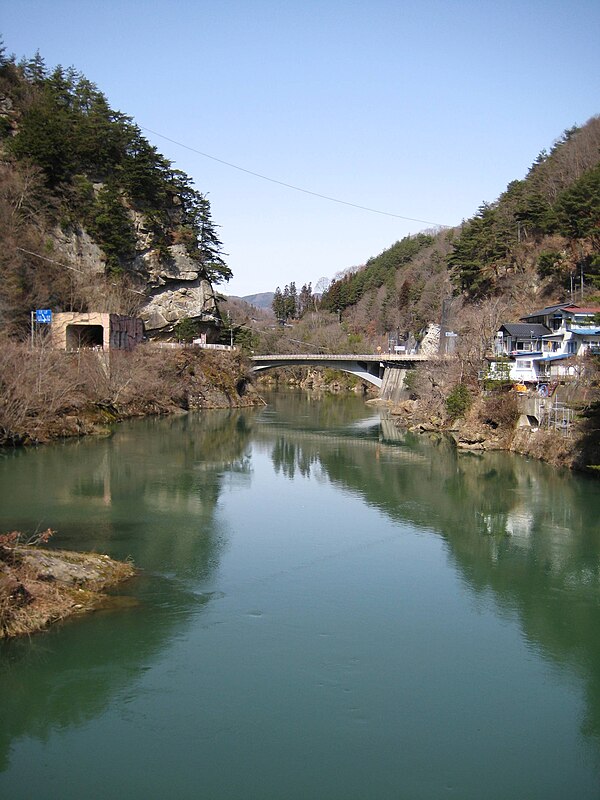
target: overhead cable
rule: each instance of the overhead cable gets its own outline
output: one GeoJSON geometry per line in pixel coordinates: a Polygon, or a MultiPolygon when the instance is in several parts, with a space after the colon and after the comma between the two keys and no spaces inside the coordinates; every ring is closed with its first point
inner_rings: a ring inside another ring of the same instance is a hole
{"type": "MultiPolygon", "coordinates": [[[[86,273],[82,270],[43,255],[25,249],[18,246],[14,248],[19,251],[57,265],[77,273],[85,275],[86,273]]],[[[127,291],[139,294],[145,296],[145,292],[133,289],[129,287],[122,287],[127,291]]],[[[111,285],[117,287],[120,285],[111,281],[111,285]]]]}
{"type": "Polygon", "coordinates": [[[269,182],[306,194],[325,200],[348,206],[372,213],[443,228],[447,226],[440,223],[406,216],[361,205],[306,189],[265,175],[240,166],[199,150],[146,127],[140,125],[141,129],[151,134],[204,157],[229,167],[269,182]]]}

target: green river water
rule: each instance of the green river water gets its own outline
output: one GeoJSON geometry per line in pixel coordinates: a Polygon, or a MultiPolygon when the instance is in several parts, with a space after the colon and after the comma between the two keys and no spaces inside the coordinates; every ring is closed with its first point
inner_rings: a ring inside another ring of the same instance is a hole
{"type": "Polygon", "coordinates": [[[30,450],[0,452],[0,531],[57,529],[54,547],[105,552],[117,558],[131,557],[142,573],[120,589],[117,607],[60,624],[34,637],[0,644],[0,798],[21,799],[149,798],[231,800],[416,800],[452,797],[462,800],[582,800],[600,797],[600,482],[502,453],[460,454],[445,443],[403,433],[355,397],[312,399],[299,393],[272,395],[266,408],[143,420],[117,426],[111,438],[79,440],[30,450]]]}

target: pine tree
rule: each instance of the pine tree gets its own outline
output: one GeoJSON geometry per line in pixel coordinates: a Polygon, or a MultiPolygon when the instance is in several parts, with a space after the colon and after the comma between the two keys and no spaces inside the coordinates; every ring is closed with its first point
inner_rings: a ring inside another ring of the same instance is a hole
{"type": "Polygon", "coordinates": [[[39,51],[40,50],[36,50],[34,57],[26,61],[22,61],[19,66],[22,68],[25,78],[32,83],[42,84],[47,76],[47,68],[44,60],[39,51]]]}
{"type": "Polygon", "coordinates": [[[313,302],[311,282],[303,285],[300,292],[298,300],[298,316],[303,317],[306,313],[312,309],[313,302]]]}
{"type": "Polygon", "coordinates": [[[286,297],[286,307],[285,305],[286,318],[294,319],[297,317],[298,307],[298,303],[297,292],[295,282],[291,281],[289,285],[285,287],[284,293],[284,297],[286,297]]]}
{"type": "Polygon", "coordinates": [[[285,307],[283,295],[279,286],[278,286],[275,291],[272,303],[272,308],[276,319],[282,322],[285,321],[285,307]]]}

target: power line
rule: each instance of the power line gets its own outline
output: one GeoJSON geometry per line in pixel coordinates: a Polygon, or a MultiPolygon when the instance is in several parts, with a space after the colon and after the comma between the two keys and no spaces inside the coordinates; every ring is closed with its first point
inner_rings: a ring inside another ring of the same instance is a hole
{"type": "MultiPolygon", "coordinates": [[[[15,249],[22,252],[60,266],[80,274],[87,275],[84,271],[56,260],[25,249],[18,246],[15,249]]],[[[145,292],[144,292],[127,287],[123,287],[125,290],[145,296],[145,292]]],[[[111,281],[111,285],[117,287],[120,285],[111,281]]]]}
{"type": "Polygon", "coordinates": [[[306,189],[265,175],[248,169],[222,159],[199,150],[146,127],[140,125],[141,129],[151,134],[204,157],[229,167],[269,182],[306,194],[322,199],[369,212],[404,220],[440,227],[449,227],[440,223],[406,216],[364,206],[306,189]]]}
{"type": "Polygon", "coordinates": [[[21,247],[17,246],[15,249],[22,252],[36,257],[51,263],[53,263],[63,267],[67,269],[82,274],[86,274],[81,270],[53,259],[31,251],[25,249],[21,247]]]}

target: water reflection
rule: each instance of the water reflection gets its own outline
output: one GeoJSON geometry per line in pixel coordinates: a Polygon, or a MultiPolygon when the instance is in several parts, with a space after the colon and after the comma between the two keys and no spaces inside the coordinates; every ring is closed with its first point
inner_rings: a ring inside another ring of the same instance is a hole
{"type": "MultiPolygon", "coordinates": [[[[370,730],[364,718],[342,729],[335,712],[348,704],[333,702],[338,658],[345,664],[344,678],[357,709],[365,686],[351,640],[357,620],[336,616],[336,592],[345,584],[326,542],[328,530],[319,530],[322,508],[312,508],[311,529],[295,537],[262,537],[276,485],[271,473],[259,483],[255,472],[271,468],[280,484],[302,486],[304,504],[310,505],[309,480],[341,490],[326,497],[362,499],[355,506],[367,524],[378,525],[380,518],[399,522],[398,530],[416,531],[415,538],[439,542],[453,575],[458,573],[470,599],[492,598],[499,616],[517,622],[531,650],[586,687],[586,716],[581,728],[587,735],[600,736],[600,530],[600,489],[596,482],[501,453],[461,454],[442,439],[411,435],[354,398],[327,397],[320,401],[297,394],[272,396],[269,408],[141,421],[119,427],[110,439],[79,442],[0,456],[0,527],[27,530],[50,526],[60,530],[55,546],[103,550],[118,558],[130,556],[145,572],[126,591],[137,596],[140,606],[69,623],[31,640],[0,646],[0,771],[10,769],[8,752],[30,739],[51,741],[55,732],[75,728],[131,703],[144,713],[145,673],[170,669],[179,652],[179,680],[186,671],[189,641],[195,639],[197,656],[205,648],[204,626],[220,604],[224,564],[228,564],[230,586],[245,584],[238,603],[230,600],[228,626],[215,623],[217,649],[193,689],[200,699],[205,683],[229,687],[228,705],[194,706],[190,711],[229,725],[224,752],[212,750],[228,764],[237,729],[251,731],[276,686],[281,709],[291,689],[286,670],[296,677],[294,692],[310,686],[315,671],[321,682],[317,694],[302,696],[297,706],[322,710],[321,691],[330,711],[319,723],[364,748],[359,731],[370,730]],[[330,581],[321,594],[306,597],[305,576],[316,571],[330,581]],[[258,687],[262,689],[238,726],[236,707],[258,687]],[[297,611],[302,602],[320,627],[316,632],[297,611]],[[302,659],[315,634],[320,641],[311,661],[302,659]],[[249,560],[264,558],[253,573],[244,571],[249,560]],[[250,663],[238,666],[239,650],[250,654],[250,663]],[[341,656],[334,648],[338,625],[341,629],[341,656]],[[325,693],[321,658],[332,690],[325,693]],[[237,527],[224,524],[223,506],[237,527]],[[236,693],[235,679],[251,676],[236,693]],[[229,676],[220,684],[221,661],[229,676]],[[234,536],[238,547],[236,559],[231,557],[234,536]],[[272,622],[277,613],[283,619],[280,628],[272,622]],[[253,506],[250,489],[260,494],[253,506]],[[291,649],[289,665],[282,650],[291,649]],[[262,615],[261,600],[270,612],[262,615]]],[[[334,547],[346,548],[360,581],[364,543],[378,545],[377,534],[368,539],[356,532],[336,538],[334,547]]],[[[399,611],[366,582],[364,602],[391,615],[376,622],[385,630],[399,625],[399,611]]],[[[384,638],[382,676],[399,661],[390,641],[399,638],[397,628],[384,638]]],[[[395,673],[381,690],[402,699],[395,673]]],[[[393,525],[383,531],[381,540],[400,535],[393,525]]],[[[370,628],[366,639],[379,647],[378,633],[370,628]]],[[[150,685],[166,692],[162,674],[150,685]]],[[[425,656],[419,667],[437,673],[425,656]]],[[[281,763],[292,763],[295,757],[284,752],[281,763]]],[[[433,620],[415,617],[415,628],[433,620]]],[[[354,614],[362,612],[360,598],[355,598],[354,614]]],[[[302,514],[295,509],[279,509],[293,517],[302,514]]],[[[422,673],[410,674],[418,688],[422,673]]],[[[323,526],[333,524],[323,513],[323,526]]],[[[170,732],[182,729],[172,722],[170,732]]]]}
{"type": "Polygon", "coordinates": [[[13,527],[28,533],[48,527],[59,530],[53,542],[55,547],[71,547],[75,541],[80,549],[109,550],[113,556],[124,558],[130,556],[150,569],[170,568],[176,570],[207,561],[205,532],[211,529],[214,511],[225,479],[250,480],[249,417],[237,411],[208,413],[202,416],[188,415],[172,419],[149,419],[119,426],[112,437],[101,440],[86,439],[31,451],[6,452],[0,463],[0,505],[2,517],[13,527]]]}
{"type": "Polygon", "coordinates": [[[194,616],[200,613],[212,597],[211,578],[226,542],[215,520],[215,509],[226,478],[249,481],[249,416],[233,411],[161,420],[146,420],[118,427],[113,437],[101,440],[88,439],[31,451],[4,451],[0,460],[0,529],[14,528],[30,533],[49,526],[59,529],[53,546],[107,552],[118,558],[131,558],[144,572],[121,590],[136,596],[138,603],[129,610],[104,611],[54,627],[31,639],[0,643],[0,772],[7,766],[10,743],[26,733],[45,741],[52,731],[78,725],[103,713],[112,698],[135,682],[194,616]]]}
{"type": "Polygon", "coordinates": [[[285,395],[279,399],[279,422],[288,421],[289,433],[273,432],[271,425],[259,426],[254,435],[257,441],[272,442],[271,456],[275,469],[292,478],[297,470],[304,475],[316,466],[335,484],[344,487],[392,517],[428,531],[434,530],[448,541],[450,557],[474,594],[492,592],[499,609],[518,616],[524,635],[541,653],[585,676],[588,702],[583,731],[600,738],[600,565],[600,487],[595,480],[504,453],[475,454],[459,452],[445,439],[402,432],[389,417],[380,426],[348,424],[345,431],[335,429],[310,433],[296,427],[294,413],[287,414],[285,395]],[[350,442],[347,430],[358,430],[370,435],[350,442]]]}

